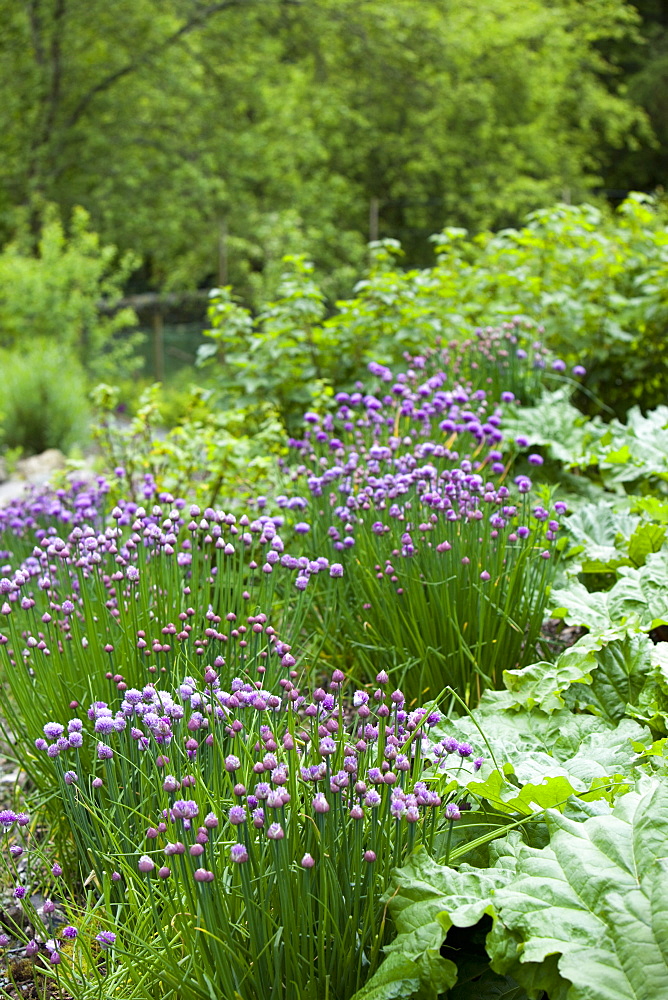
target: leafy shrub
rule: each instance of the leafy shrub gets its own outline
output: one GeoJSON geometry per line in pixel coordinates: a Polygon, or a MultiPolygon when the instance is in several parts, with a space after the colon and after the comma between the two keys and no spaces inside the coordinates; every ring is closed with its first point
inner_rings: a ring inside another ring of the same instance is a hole
{"type": "Polygon", "coordinates": [[[194,386],[180,396],[180,409],[175,423],[164,429],[163,387],[158,382],[140,393],[135,416],[128,420],[118,413],[118,388],[101,383],[94,390],[92,396],[97,412],[93,432],[101,451],[105,469],[116,472],[114,495],[135,498],[140,496],[148,478],[158,491],[184,495],[206,506],[222,502],[237,504],[248,497],[266,492],[271,488],[278,456],[284,449],[282,426],[270,404],[260,402],[253,408],[238,407],[222,409],[213,406],[210,391],[194,386]]]}
{"type": "Polygon", "coordinates": [[[28,350],[17,349],[0,352],[0,366],[3,372],[3,394],[0,417],[0,437],[5,447],[22,449],[25,454],[41,453],[48,448],[58,448],[66,452],[76,445],[84,445],[88,434],[88,411],[84,373],[75,356],[65,357],[62,349],[54,344],[37,341],[33,339],[28,350]]]}
{"type": "Polygon", "coordinates": [[[127,331],[136,324],[135,314],[127,308],[105,317],[98,309],[103,300],[114,302],[121,297],[123,284],[138,262],[130,253],[119,259],[115,246],[101,246],[99,236],[90,230],[88,214],[81,208],[73,210],[68,235],[53,206],[45,211],[38,243],[36,248],[27,225],[20,227],[13,241],[6,245],[0,254],[0,345],[6,347],[24,346],[37,338],[57,345],[62,357],[71,359],[99,378],[105,375],[132,371],[137,365],[134,353],[138,338],[127,331]]]}
{"type": "MultiPolygon", "coordinates": [[[[449,299],[444,264],[427,271],[402,274],[392,269],[394,256],[401,251],[395,241],[387,240],[371,245],[372,263],[368,277],[357,285],[355,298],[337,303],[337,312],[326,319],[324,295],[312,278],[313,267],[301,257],[288,257],[277,301],[268,304],[257,317],[233,301],[230,288],[213,290],[209,319],[212,327],[204,333],[212,342],[199,348],[199,364],[208,370],[222,399],[238,400],[244,407],[266,398],[275,405],[288,431],[295,432],[300,413],[311,405],[322,405],[335,389],[351,389],[367,362],[398,363],[408,354],[428,355],[439,347],[450,349],[451,382],[459,378],[492,391],[513,390],[521,401],[530,402],[546,384],[554,387],[565,380],[574,389],[577,384],[566,371],[566,364],[543,344],[543,326],[536,326],[529,315],[515,320],[511,311],[503,310],[504,325],[484,326],[472,331],[473,321],[449,299]]],[[[576,375],[584,373],[576,353],[569,350],[576,375]]]]}

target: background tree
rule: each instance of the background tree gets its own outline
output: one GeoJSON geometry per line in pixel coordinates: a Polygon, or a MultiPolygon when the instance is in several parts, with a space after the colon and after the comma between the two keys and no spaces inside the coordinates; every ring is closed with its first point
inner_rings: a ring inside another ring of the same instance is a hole
{"type": "Polygon", "coordinates": [[[232,282],[250,299],[261,299],[271,287],[284,252],[306,253],[329,277],[328,296],[347,290],[365,254],[370,209],[378,215],[378,236],[398,236],[406,245],[408,262],[423,262],[426,235],[448,223],[477,228],[515,223],[523,212],[565,195],[575,201],[605,182],[605,164],[612,151],[650,140],[644,113],[622,93],[616,66],[628,41],[637,38],[638,13],[623,0],[225,0],[116,0],[1,0],[0,78],[6,98],[0,109],[4,154],[0,170],[0,223],[7,238],[13,231],[15,206],[27,207],[36,234],[43,202],[55,203],[66,220],[76,205],[84,205],[103,240],[137,252],[143,261],[134,286],[161,288],[232,282]]]}

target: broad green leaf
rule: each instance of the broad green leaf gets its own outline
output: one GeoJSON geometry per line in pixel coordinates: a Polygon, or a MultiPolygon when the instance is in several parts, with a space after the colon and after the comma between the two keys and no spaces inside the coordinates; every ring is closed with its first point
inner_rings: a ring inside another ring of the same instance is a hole
{"type": "Polygon", "coordinates": [[[462,981],[449,992],[447,1000],[528,1000],[528,995],[523,987],[519,986],[511,976],[500,976],[488,968],[478,977],[472,981],[462,981]]]}
{"type": "Polygon", "coordinates": [[[596,669],[598,661],[597,653],[611,642],[626,635],[626,628],[609,629],[587,634],[561,653],[553,665],[544,661],[519,669],[504,671],[503,678],[507,689],[516,696],[516,705],[530,709],[536,706],[547,712],[564,707],[565,702],[560,694],[574,683],[585,684],[592,684],[592,671],[596,669]]]}
{"type": "Polygon", "coordinates": [[[636,566],[644,565],[648,555],[658,552],[661,548],[665,539],[666,531],[665,527],[647,522],[639,525],[634,531],[628,542],[628,556],[636,566]]]}
{"type": "Polygon", "coordinates": [[[406,1000],[416,994],[420,987],[420,974],[416,964],[398,953],[389,955],[363,988],[355,993],[351,1000],[406,1000]]]}
{"type": "Polygon", "coordinates": [[[655,780],[645,780],[637,790],[621,797],[611,815],[594,816],[578,823],[552,810],[546,816],[551,832],[550,846],[539,850],[526,847],[519,848],[516,878],[494,891],[493,904],[498,918],[487,940],[494,971],[511,975],[526,986],[522,967],[532,963],[531,980],[535,984],[535,970],[555,956],[560,977],[571,984],[567,993],[568,1000],[619,1000],[628,996],[638,1000],[653,1000],[664,995],[668,981],[668,942],[665,900],[668,889],[666,846],[668,839],[668,786],[655,780]]]}

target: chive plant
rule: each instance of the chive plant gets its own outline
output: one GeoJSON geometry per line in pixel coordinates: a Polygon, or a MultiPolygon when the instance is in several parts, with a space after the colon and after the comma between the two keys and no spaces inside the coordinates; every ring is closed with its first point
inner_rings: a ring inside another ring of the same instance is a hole
{"type": "MultiPolygon", "coordinates": [[[[316,551],[331,550],[346,569],[337,612],[341,624],[332,644],[370,678],[379,667],[392,666],[410,698],[436,695],[448,684],[473,704],[487,687],[499,687],[503,670],[532,660],[553,574],[559,503],[552,509],[543,492],[535,491],[529,476],[508,477],[514,452],[527,443],[520,438],[504,449],[501,408],[483,389],[449,383],[449,369],[430,369],[430,360],[420,357],[398,376],[375,362],[368,367],[380,382],[376,392],[338,393],[336,414],[305,413],[307,429],[302,440],[291,440],[296,458],[287,471],[290,490],[276,500],[292,518],[294,530],[316,551]]],[[[511,402],[514,394],[505,391],[501,402],[511,402]]],[[[542,457],[533,454],[528,460],[539,465],[542,457]]]]}
{"type": "Polygon", "coordinates": [[[0,581],[0,660],[4,682],[0,691],[0,704],[5,720],[11,719],[12,741],[22,764],[38,786],[46,790],[40,765],[32,750],[32,742],[41,736],[45,718],[65,721],[71,709],[86,701],[106,682],[122,688],[140,688],[158,678],[175,683],[187,670],[187,665],[206,660],[222,677],[234,677],[251,654],[266,658],[266,670],[288,653],[296,636],[310,653],[303,632],[312,590],[308,583],[315,575],[326,577],[325,590],[337,585],[342,566],[323,557],[291,556],[280,537],[281,516],[234,514],[191,506],[170,497],[146,509],[128,501],[114,508],[107,526],[90,510],[67,532],[23,527],[34,543],[19,565],[5,564],[0,581]],[[272,621],[258,609],[271,608],[272,621]]]}
{"type": "Polygon", "coordinates": [[[97,897],[76,921],[70,949],[52,941],[58,973],[73,997],[79,997],[81,973],[101,933],[113,945],[105,959],[115,983],[131,985],[149,968],[166,995],[195,1000],[219,996],[271,1000],[348,1000],[376,970],[391,933],[381,901],[392,871],[417,846],[448,862],[451,830],[472,805],[465,786],[482,763],[471,745],[433,730],[442,720],[433,704],[410,711],[400,690],[391,690],[387,673],[379,673],[371,690],[347,689],[344,674],[335,669],[328,683],[308,693],[288,665],[273,696],[253,679],[238,677],[226,690],[210,668],[184,680],[173,693],[154,686],[118,693],[115,709],[100,700],[67,724],[47,723],[39,751],[49,763],[60,804],[70,819],[83,871],[97,888],[97,897]]]}

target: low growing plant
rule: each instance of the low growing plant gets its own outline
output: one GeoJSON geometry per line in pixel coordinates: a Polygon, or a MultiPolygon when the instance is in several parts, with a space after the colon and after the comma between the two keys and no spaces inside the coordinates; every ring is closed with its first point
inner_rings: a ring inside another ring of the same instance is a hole
{"type": "Polygon", "coordinates": [[[74,355],[64,366],[62,349],[54,344],[32,339],[29,348],[0,352],[0,367],[3,373],[3,394],[0,421],[0,441],[5,448],[20,449],[24,455],[38,454],[50,448],[57,448],[66,453],[76,446],[81,447],[87,442],[89,413],[86,397],[86,387],[83,369],[74,355]]]}
{"type": "MultiPolygon", "coordinates": [[[[47,791],[50,779],[29,748],[41,734],[45,716],[65,720],[73,704],[84,703],[110,678],[117,684],[140,688],[158,676],[175,683],[188,665],[205,655],[225,677],[243,668],[247,645],[254,651],[260,640],[253,630],[261,607],[271,608],[273,651],[284,655],[297,637],[309,653],[308,635],[303,634],[313,587],[310,579],[322,573],[328,580],[325,590],[336,587],[343,572],[341,564],[289,554],[278,530],[283,517],[235,515],[210,508],[204,510],[162,493],[163,504],[154,503],[148,511],[131,500],[114,507],[110,523],[101,522],[99,509],[84,507],[72,530],[58,534],[55,527],[41,528],[35,525],[35,501],[29,502],[22,523],[16,505],[9,522],[35,540],[31,553],[20,562],[3,565],[0,581],[0,660],[5,678],[0,694],[5,719],[12,718],[14,751],[39,788],[47,791]],[[240,633],[243,643],[228,645],[240,633]],[[282,643],[273,630],[280,629],[282,643]]],[[[84,505],[106,495],[102,489],[98,494],[82,493],[84,505]]],[[[56,517],[66,513],[56,500],[56,517]]]]}
{"type": "MultiPolygon", "coordinates": [[[[381,383],[376,392],[338,393],[336,415],[305,414],[308,429],[302,441],[291,441],[297,456],[288,471],[291,494],[276,498],[314,553],[330,545],[346,569],[338,613],[343,624],[340,634],[351,658],[369,677],[382,666],[392,666],[410,698],[438,693],[448,684],[473,704],[487,687],[500,686],[502,669],[532,661],[545,609],[555,561],[555,541],[565,504],[558,502],[551,511],[548,495],[535,490],[527,475],[505,485],[514,452],[527,444],[521,436],[503,455],[502,410],[483,390],[449,382],[449,370],[436,364],[435,373],[420,356],[407,371],[395,376],[383,365],[369,366],[381,383]]],[[[539,467],[542,457],[532,453],[528,461],[539,467]]]]}
{"type": "MultiPolygon", "coordinates": [[[[115,984],[137,984],[151,969],[155,994],[197,1000],[219,996],[274,1000],[347,999],[374,973],[391,934],[382,897],[391,872],[419,845],[432,856],[449,859],[452,831],[473,804],[465,786],[482,763],[469,743],[431,734],[441,715],[431,705],[408,712],[402,692],[390,692],[387,673],[378,674],[376,691],[356,690],[348,696],[343,672],[336,670],[327,684],[306,694],[296,686],[296,671],[284,656],[284,674],[272,693],[254,681],[252,670],[224,689],[211,666],[170,693],[158,686],[121,692],[116,710],[99,700],[65,727],[49,721],[38,750],[49,762],[59,801],[71,823],[83,872],[93,869],[96,901],[81,914],[69,950],[65,930],[52,945],[51,961],[72,997],[82,996],[82,973],[94,950],[93,938],[106,945],[105,972],[115,984]]],[[[433,955],[430,972],[436,980],[446,963],[433,955]]],[[[477,842],[493,839],[507,821],[503,819],[477,842]]]]}

